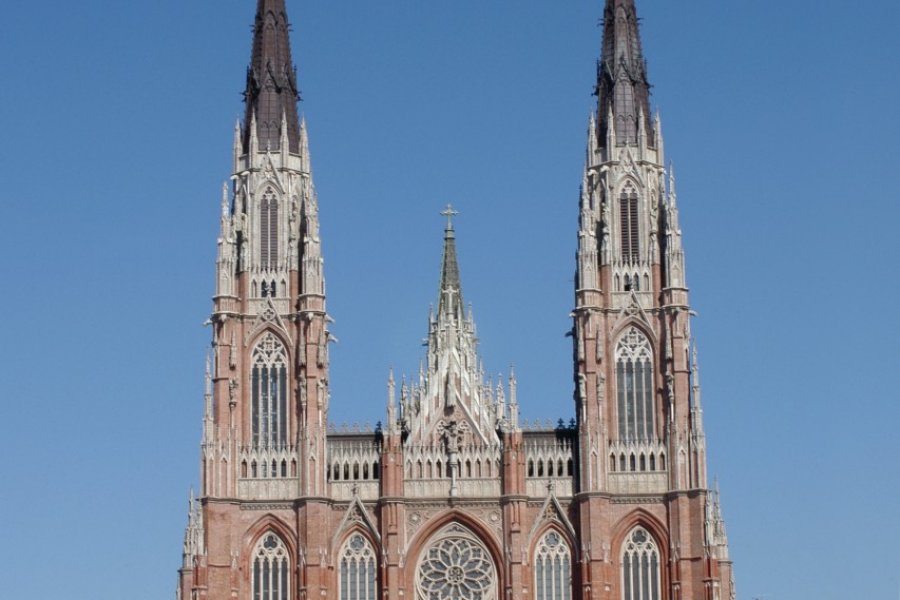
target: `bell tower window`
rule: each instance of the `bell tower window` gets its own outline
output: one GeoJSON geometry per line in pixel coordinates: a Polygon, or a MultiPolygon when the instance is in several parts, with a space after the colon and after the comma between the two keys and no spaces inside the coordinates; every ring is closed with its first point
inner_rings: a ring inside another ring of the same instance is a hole
{"type": "Polygon", "coordinates": [[[618,433],[620,441],[649,441],[655,439],[653,389],[653,372],[651,348],[648,339],[635,327],[630,327],[618,343],[616,350],[616,377],[617,395],[618,433]]]}
{"type": "Polygon", "coordinates": [[[252,580],[253,600],[289,600],[290,582],[290,573],[288,551],[282,540],[273,532],[266,533],[257,545],[253,555],[252,580]]]}
{"type": "Polygon", "coordinates": [[[251,411],[253,446],[260,448],[274,448],[283,447],[287,441],[287,361],[285,348],[274,334],[268,331],[254,349],[252,355],[251,386],[251,411]]]}
{"type": "Polygon", "coordinates": [[[642,527],[636,527],[625,541],[621,559],[622,579],[622,600],[660,600],[660,560],[658,548],[651,535],[642,527]]]}
{"type": "Polygon", "coordinates": [[[263,270],[273,270],[277,267],[278,259],[278,200],[272,188],[267,188],[260,203],[259,237],[260,243],[260,265],[263,270]]]}
{"type": "Polygon", "coordinates": [[[630,185],[622,191],[620,198],[620,211],[621,257],[624,262],[636,262],[639,258],[639,241],[638,196],[635,188],[630,185]]]}

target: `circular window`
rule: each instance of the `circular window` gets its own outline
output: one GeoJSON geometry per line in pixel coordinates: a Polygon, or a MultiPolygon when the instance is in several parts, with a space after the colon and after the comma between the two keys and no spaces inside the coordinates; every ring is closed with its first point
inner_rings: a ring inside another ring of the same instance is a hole
{"type": "Polygon", "coordinates": [[[423,553],[417,569],[416,583],[420,600],[490,600],[495,598],[496,572],[492,558],[484,545],[478,539],[465,529],[458,525],[451,525],[436,536],[423,553]]]}

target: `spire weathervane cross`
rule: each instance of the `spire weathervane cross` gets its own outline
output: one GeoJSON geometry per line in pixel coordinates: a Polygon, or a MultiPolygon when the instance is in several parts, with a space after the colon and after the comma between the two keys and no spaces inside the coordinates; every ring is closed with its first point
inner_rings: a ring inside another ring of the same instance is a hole
{"type": "Polygon", "coordinates": [[[449,230],[453,229],[452,221],[453,217],[461,213],[453,209],[452,204],[448,203],[446,209],[439,214],[446,216],[448,221],[447,225],[447,229],[449,230]]]}

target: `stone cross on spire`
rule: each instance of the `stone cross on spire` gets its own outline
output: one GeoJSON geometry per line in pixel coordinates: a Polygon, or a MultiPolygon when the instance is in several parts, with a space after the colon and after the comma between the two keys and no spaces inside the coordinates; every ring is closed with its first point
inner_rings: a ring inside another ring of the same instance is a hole
{"type": "Polygon", "coordinates": [[[447,230],[453,230],[453,226],[452,219],[461,213],[453,209],[452,204],[448,203],[446,209],[439,214],[447,217],[447,230]]]}

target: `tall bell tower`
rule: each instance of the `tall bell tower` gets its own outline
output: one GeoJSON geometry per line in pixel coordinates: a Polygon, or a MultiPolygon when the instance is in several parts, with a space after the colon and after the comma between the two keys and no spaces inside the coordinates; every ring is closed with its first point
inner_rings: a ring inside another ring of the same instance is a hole
{"type": "MultiPolygon", "coordinates": [[[[329,394],[327,317],[318,210],[305,123],[297,117],[298,86],[290,50],[289,29],[284,0],[258,0],[245,92],[246,116],[234,129],[233,175],[223,188],[212,316],[212,349],[208,360],[205,410],[201,451],[201,486],[199,498],[192,498],[179,586],[181,599],[250,597],[248,589],[269,577],[272,589],[296,588],[299,571],[280,564],[278,554],[295,556],[300,549],[291,547],[300,536],[314,544],[323,533],[314,524],[321,522],[326,490],[326,441],[329,394]],[[254,553],[266,553],[266,573],[253,573],[243,567],[254,553]],[[278,536],[251,547],[264,528],[278,536]],[[258,508],[265,505],[267,518],[260,521],[258,508]]],[[[310,556],[304,573],[315,580],[320,557],[310,556]]]]}
{"type": "Polygon", "coordinates": [[[709,489],[696,348],[690,329],[691,317],[673,168],[666,166],[660,118],[651,116],[647,68],[642,49],[634,0],[606,0],[603,18],[603,38],[596,83],[597,108],[589,118],[587,153],[580,198],[574,319],[575,395],[578,427],[579,469],[577,500],[581,540],[592,540],[585,552],[584,598],[650,598],[645,589],[671,590],[663,598],[716,600],[732,598],[731,566],[717,493],[709,489]],[[639,563],[647,557],[661,562],[658,570],[639,563]],[[658,575],[660,582],[645,581],[658,575]]]}

